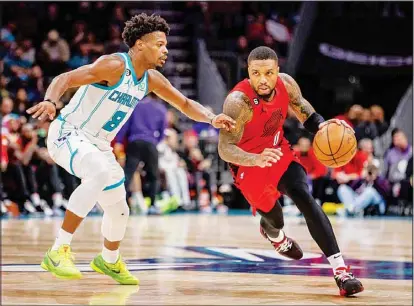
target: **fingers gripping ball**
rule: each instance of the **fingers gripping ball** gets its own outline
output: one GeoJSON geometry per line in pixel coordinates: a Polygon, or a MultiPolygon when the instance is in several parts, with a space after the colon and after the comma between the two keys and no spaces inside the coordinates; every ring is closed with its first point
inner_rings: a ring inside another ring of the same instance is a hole
{"type": "Polygon", "coordinates": [[[347,164],[354,156],[357,150],[357,141],[354,134],[351,129],[341,124],[333,123],[329,123],[318,131],[313,140],[313,146],[314,152],[318,160],[327,167],[336,168],[347,164]]]}

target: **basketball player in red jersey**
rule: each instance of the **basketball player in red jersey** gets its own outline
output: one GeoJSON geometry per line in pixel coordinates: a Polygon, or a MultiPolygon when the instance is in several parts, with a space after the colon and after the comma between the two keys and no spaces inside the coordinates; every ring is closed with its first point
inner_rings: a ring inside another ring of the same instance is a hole
{"type": "Polygon", "coordinates": [[[284,225],[282,209],[278,201],[281,192],[293,200],[304,216],[311,235],[328,259],[333,269],[335,280],[342,296],[349,296],[364,290],[363,285],[348,270],[339,249],[330,221],[309,192],[305,171],[283,135],[283,126],[289,106],[297,117],[310,132],[315,133],[330,121],[348,126],[344,121],[336,119],[325,121],[302,96],[299,86],[291,76],[279,72],[277,54],[269,47],[258,47],[251,52],[248,58],[248,68],[249,78],[237,84],[224,101],[224,113],[236,120],[236,127],[229,131],[221,130],[219,140],[219,153],[221,158],[230,163],[235,183],[253,208],[253,213],[258,212],[261,216],[260,233],[269,240],[278,253],[292,259],[300,259],[303,255],[301,248],[294,240],[286,236],[282,229],[284,225]]]}

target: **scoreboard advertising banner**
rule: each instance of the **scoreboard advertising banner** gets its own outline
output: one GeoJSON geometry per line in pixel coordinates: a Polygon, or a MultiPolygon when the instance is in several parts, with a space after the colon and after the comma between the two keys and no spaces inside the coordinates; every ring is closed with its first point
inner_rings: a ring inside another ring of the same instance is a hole
{"type": "Polygon", "coordinates": [[[328,19],[316,18],[313,28],[308,38],[300,69],[305,73],[312,73],[326,75],[369,75],[396,74],[413,75],[413,31],[411,20],[387,18],[373,20],[367,19],[346,19],[342,18],[328,19]]]}

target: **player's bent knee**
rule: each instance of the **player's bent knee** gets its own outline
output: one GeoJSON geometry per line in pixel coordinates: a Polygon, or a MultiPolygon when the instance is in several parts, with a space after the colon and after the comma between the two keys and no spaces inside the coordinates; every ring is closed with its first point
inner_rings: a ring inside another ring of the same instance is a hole
{"type": "Polygon", "coordinates": [[[121,241],[124,237],[127,225],[130,212],[129,208],[127,204],[126,200],[122,200],[110,206],[103,207],[104,213],[101,230],[103,235],[107,240],[112,242],[117,241],[121,241]]]}

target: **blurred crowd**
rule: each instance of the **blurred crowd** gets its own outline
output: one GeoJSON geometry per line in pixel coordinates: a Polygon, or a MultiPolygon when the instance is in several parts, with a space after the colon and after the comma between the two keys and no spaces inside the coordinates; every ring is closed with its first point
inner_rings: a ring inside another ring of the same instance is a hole
{"type": "MultiPolygon", "coordinates": [[[[392,143],[381,155],[376,152],[374,143],[377,138],[387,132],[389,126],[384,117],[383,109],[378,104],[365,109],[359,105],[352,105],[346,113],[336,116],[337,119],[345,120],[355,131],[355,135],[358,142],[358,149],[352,160],[344,166],[333,169],[329,169],[320,163],[313,152],[311,145],[312,138],[305,131],[300,129],[295,119],[288,119],[285,124],[286,136],[293,145],[301,162],[308,172],[309,186],[315,198],[323,207],[327,213],[334,213],[343,216],[386,215],[396,210],[391,207],[400,207],[407,208],[411,211],[403,211],[399,214],[412,214],[413,191],[412,186],[413,157],[412,148],[404,132],[398,129],[392,130],[392,143]],[[332,207],[331,203],[343,203],[332,207]]],[[[285,210],[294,214],[300,213],[294,207],[289,205],[291,200],[285,199],[285,210]]]]}
{"type": "MultiPolygon", "coordinates": [[[[122,26],[129,16],[122,4],[105,2],[53,3],[16,3],[4,7],[4,25],[0,31],[0,91],[2,124],[1,129],[1,171],[0,190],[1,214],[21,215],[62,215],[70,195],[79,184],[79,180],[54,163],[47,152],[45,141],[50,123],[34,121],[24,112],[43,98],[47,88],[55,75],[92,62],[102,54],[127,51],[121,37],[122,26]]],[[[153,95],[149,95],[138,105],[130,119],[113,142],[114,152],[120,164],[125,168],[128,199],[133,213],[148,214],[160,214],[178,210],[197,210],[207,213],[214,211],[225,213],[229,207],[237,208],[238,204],[230,194],[238,192],[223,178],[226,167],[217,154],[218,131],[208,124],[200,123],[182,124],[181,115],[153,95]]],[[[286,136],[293,146],[309,175],[309,185],[316,199],[328,210],[330,202],[345,204],[336,213],[343,215],[387,214],[390,206],[412,201],[412,150],[403,131],[397,130],[392,131],[392,143],[383,156],[378,156],[372,142],[389,130],[382,108],[376,104],[367,109],[354,105],[338,117],[354,127],[359,149],[353,160],[346,166],[332,170],[319,163],[312,152],[311,137],[291,115],[285,123],[286,136]]],[[[191,24],[204,19],[204,26],[192,30],[204,32],[198,34],[213,38],[218,37],[241,56],[246,57],[249,50],[257,45],[265,44],[277,50],[282,60],[286,57],[288,44],[298,17],[298,4],[282,4],[278,12],[266,8],[266,4],[234,2],[233,6],[223,6],[221,2],[187,2],[186,23],[191,24]]],[[[77,89],[70,89],[62,98],[58,105],[58,111],[67,103],[77,89]]],[[[292,209],[286,197],[284,203],[286,210],[292,209]]],[[[98,204],[93,212],[100,213],[98,204]]]]}

